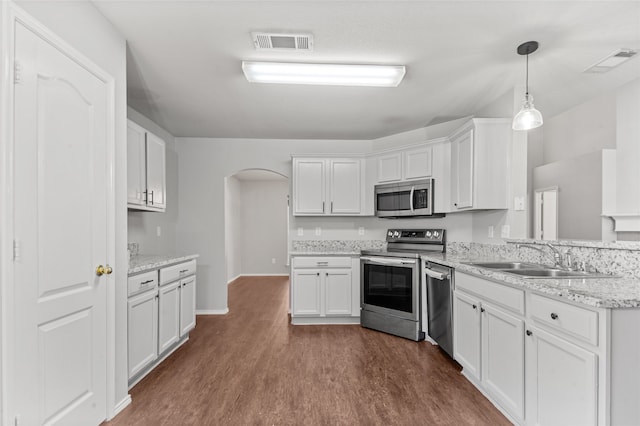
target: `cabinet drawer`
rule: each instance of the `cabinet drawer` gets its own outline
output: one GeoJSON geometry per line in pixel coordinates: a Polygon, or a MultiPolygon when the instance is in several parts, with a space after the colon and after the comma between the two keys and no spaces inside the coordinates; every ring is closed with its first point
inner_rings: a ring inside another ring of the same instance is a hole
{"type": "Polygon", "coordinates": [[[292,264],[294,268],[317,268],[321,267],[342,268],[351,268],[351,257],[304,257],[294,257],[292,264]]]}
{"type": "Polygon", "coordinates": [[[590,310],[534,294],[531,294],[531,305],[529,311],[532,319],[537,322],[561,331],[580,340],[598,346],[598,313],[590,310]]]}
{"type": "Polygon", "coordinates": [[[160,280],[160,285],[164,285],[171,282],[190,275],[195,274],[196,270],[196,263],[195,259],[190,261],[181,263],[168,267],[160,269],[160,274],[159,272],[160,280]]]}
{"type": "Polygon", "coordinates": [[[155,288],[158,284],[158,273],[156,269],[152,271],[146,272],[141,274],[128,277],[128,296],[131,296],[135,294],[155,288]]]}
{"type": "Polygon", "coordinates": [[[484,279],[460,273],[456,273],[455,278],[455,288],[476,294],[486,300],[520,314],[524,314],[525,300],[524,291],[503,285],[484,279]]]}

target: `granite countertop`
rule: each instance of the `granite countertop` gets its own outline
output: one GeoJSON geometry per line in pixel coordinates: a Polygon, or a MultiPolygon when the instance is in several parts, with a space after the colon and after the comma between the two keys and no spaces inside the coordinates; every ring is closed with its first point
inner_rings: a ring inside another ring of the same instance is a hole
{"type": "Polygon", "coordinates": [[[128,274],[142,272],[174,264],[191,260],[199,257],[199,254],[187,255],[174,254],[172,255],[136,255],[131,257],[129,264],[128,274]]]}
{"type": "Polygon", "coordinates": [[[533,291],[540,294],[553,296],[596,308],[640,308],[640,280],[631,278],[596,278],[554,279],[550,278],[540,279],[529,279],[495,270],[488,269],[466,264],[468,262],[483,262],[512,260],[500,258],[481,258],[462,255],[445,254],[422,255],[423,259],[431,261],[455,268],[457,271],[469,273],[481,277],[498,281],[514,287],[533,291]]]}
{"type": "Polygon", "coordinates": [[[360,250],[302,250],[297,251],[291,251],[289,256],[348,256],[352,257],[356,256],[360,256],[360,250]]]}

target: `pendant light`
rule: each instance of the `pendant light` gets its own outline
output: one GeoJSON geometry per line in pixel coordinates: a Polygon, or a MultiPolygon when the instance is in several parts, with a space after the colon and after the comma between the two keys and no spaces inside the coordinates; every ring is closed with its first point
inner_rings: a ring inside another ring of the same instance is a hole
{"type": "Polygon", "coordinates": [[[516,52],[520,55],[526,55],[526,90],[523,104],[520,110],[514,118],[512,125],[513,130],[527,130],[539,127],[543,124],[542,114],[534,107],[533,98],[529,93],[528,84],[528,59],[529,55],[537,50],[539,45],[537,41],[529,41],[519,45],[516,52]]]}

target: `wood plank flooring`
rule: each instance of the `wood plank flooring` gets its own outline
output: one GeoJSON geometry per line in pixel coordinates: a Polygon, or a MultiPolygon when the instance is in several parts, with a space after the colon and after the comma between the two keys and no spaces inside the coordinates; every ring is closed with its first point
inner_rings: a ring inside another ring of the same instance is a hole
{"type": "Polygon", "coordinates": [[[198,316],[196,329],[191,332],[190,340],[131,390],[133,403],[106,426],[131,425],[508,425],[506,418],[460,374],[460,367],[436,347],[426,342],[415,342],[363,328],[358,325],[333,326],[291,326],[288,317],[288,279],[284,277],[242,277],[229,286],[229,314],[222,316],[198,316]]]}

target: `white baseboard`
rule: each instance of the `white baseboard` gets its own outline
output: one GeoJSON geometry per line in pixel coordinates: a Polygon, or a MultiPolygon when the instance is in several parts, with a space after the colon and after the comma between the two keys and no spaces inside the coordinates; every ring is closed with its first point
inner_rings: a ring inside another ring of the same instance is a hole
{"type": "Polygon", "coordinates": [[[242,276],[243,275],[238,275],[233,278],[229,280],[228,279],[227,285],[231,284],[234,281],[242,276]]]}
{"type": "Polygon", "coordinates": [[[121,401],[114,407],[113,414],[110,418],[107,419],[108,421],[113,419],[114,418],[123,410],[129,405],[131,404],[132,400],[131,395],[127,394],[125,398],[121,401]]]}
{"type": "Polygon", "coordinates": [[[228,313],[230,309],[226,308],[225,309],[215,310],[196,310],[196,315],[224,315],[228,313]]]}

